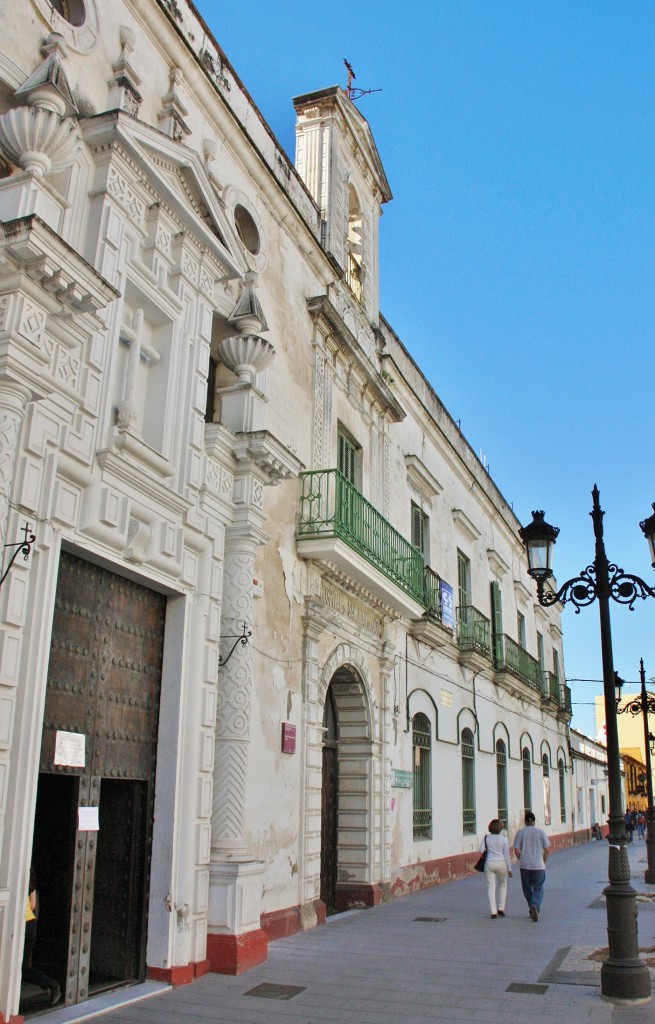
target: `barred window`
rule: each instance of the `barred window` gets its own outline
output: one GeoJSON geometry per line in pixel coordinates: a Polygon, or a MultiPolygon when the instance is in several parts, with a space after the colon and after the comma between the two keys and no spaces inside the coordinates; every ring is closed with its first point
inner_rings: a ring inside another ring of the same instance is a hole
{"type": "Polygon", "coordinates": [[[497,795],[498,803],[498,818],[507,828],[508,820],[507,779],[507,759],[504,741],[498,740],[496,744],[497,795]]]}
{"type": "Polygon", "coordinates": [[[412,718],[413,767],[413,838],[431,838],[432,834],[431,766],[431,724],[426,715],[419,713],[412,718]]]}
{"type": "Polygon", "coordinates": [[[531,772],[531,757],[529,749],[525,747],[522,752],[523,774],[523,787],[524,811],[532,810],[531,772]]]}
{"type": "Polygon", "coordinates": [[[462,793],[463,833],[476,833],[475,782],[475,760],[474,739],[472,731],[467,728],[462,731],[461,740],[462,762],[462,793]]]}
{"type": "Polygon", "coordinates": [[[566,804],[565,781],[565,767],[562,759],[559,759],[558,764],[559,783],[560,803],[560,819],[562,823],[566,822],[566,804]]]}
{"type": "Polygon", "coordinates": [[[550,780],[550,768],[548,755],[544,754],[542,758],[543,782],[544,812],[544,822],[547,826],[551,824],[550,780]]]}

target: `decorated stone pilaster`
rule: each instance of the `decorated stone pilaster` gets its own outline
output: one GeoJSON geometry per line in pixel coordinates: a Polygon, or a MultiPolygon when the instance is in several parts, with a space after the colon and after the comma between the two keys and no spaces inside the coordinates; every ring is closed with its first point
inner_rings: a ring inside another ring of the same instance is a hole
{"type": "Polygon", "coordinates": [[[30,398],[30,391],[23,386],[10,380],[0,378],[0,550],[6,542],[6,529],[9,505],[9,495],[11,494],[18,440],[27,404],[30,398]]]}

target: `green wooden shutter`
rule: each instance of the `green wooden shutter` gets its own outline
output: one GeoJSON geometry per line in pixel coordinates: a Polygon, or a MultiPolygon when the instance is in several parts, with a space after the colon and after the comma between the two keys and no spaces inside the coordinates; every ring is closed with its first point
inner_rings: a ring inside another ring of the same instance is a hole
{"type": "Polygon", "coordinates": [[[503,642],[502,603],[501,592],[500,587],[497,581],[492,581],[490,585],[491,601],[491,614],[493,646],[495,662],[497,666],[502,665],[503,655],[503,642]]]}

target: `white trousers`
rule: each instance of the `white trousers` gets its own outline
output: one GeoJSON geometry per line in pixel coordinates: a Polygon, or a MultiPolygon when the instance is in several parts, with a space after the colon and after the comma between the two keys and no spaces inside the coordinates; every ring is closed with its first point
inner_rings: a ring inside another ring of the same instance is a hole
{"type": "Polygon", "coordinates": [[[508,869],[505,860],[490,860],[487,858],[485,865],[485,873],[487,885],[487,892],[490,910],[491,915],[496,915],[499,910],[504,911],[506,902],[508,869]]]}

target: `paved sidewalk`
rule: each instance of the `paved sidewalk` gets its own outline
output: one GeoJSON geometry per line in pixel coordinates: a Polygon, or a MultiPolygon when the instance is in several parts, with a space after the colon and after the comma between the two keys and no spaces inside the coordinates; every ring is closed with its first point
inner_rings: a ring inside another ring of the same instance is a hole
{"type": "MultiPolygon", "coordinates": [[[[531,922],[521,890],[518,868],[511,879],[506,918],[489,919],[484,878],[477,875],[418,893],[367,911],[355,911],[330,919],[326,926],[269,944],[269,961],[239,977],[211,975],[176,990],[154,985],[115,993],[114,998],[142,997],[114,1009],[99,999],[80,1007],[50,1012],[46,1024],[90,1020],[97,1024],[368,1024],[460,1024],[464,1021],[479,1024],[532,1024],[541,1016],[546,1024],[592,1021],[602,1024],[654,1024],[655,1002],[618,1008],[599,995],[600,963],[588,960],[588,954],[607,944],[603,889],[606,884],[608,856],[606,842],[593,842],[553,854],[549,860],[545,897],[539,922],[531,922]]],[[[639,901],[639,935],[641,948],[655,946],[655,887],[644,884],[645,842],[628,846],[634,888],[646,897],[639,901]]],[[[651,972],[655,994],[655,971],[651,972]]]]}

